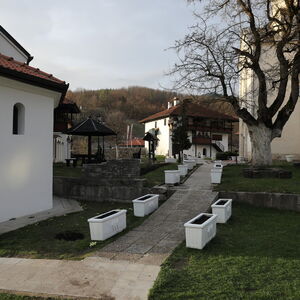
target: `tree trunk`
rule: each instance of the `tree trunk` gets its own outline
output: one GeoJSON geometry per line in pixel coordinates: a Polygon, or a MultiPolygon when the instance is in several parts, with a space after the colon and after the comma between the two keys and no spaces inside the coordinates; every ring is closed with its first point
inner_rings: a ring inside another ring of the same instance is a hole
{"type": "Polygon", "coordinates": [[[262,166],[271,165],[272,163],[271,143],[272,139],[272,129],[271,129],[267,127],[262,123],[257,124],[259,125],[247,125],[248,127],[250,137],[252,146],[252,165],[257,166],[262,166]]]}

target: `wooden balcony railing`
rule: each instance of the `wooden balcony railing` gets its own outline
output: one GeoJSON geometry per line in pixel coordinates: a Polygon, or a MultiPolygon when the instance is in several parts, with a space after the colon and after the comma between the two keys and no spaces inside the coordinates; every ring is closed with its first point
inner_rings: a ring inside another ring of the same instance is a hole
{"type": "Polygon", "coordinates": [[[232,129],[231,128],[221,127],[211,127],[196,125],[188,125],[188,130],[192,130],[205,132],[220,133],[231,133],[232,131],[232,129]]]}

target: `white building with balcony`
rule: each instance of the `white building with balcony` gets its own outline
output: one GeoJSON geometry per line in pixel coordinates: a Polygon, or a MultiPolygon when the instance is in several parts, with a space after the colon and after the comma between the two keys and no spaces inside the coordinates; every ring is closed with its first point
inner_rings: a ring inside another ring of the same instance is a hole
{"type": "MultiPolygon", "coordinates": [[[[191,143],[190,149],[182,151],[184,155],[196,157],[206,157],[214,159],[218,152],[232,151],[233,123],[238,121],[238,119],[232,116],[215,111],[198,104],[194,103],[187,99],[185,99],[185,112],[184,114],[187,119],[188,129],[187,133],[191,143]]],[[[145,124],[145,133],[154,131],[158,140],[155,153],[158,155],[163,155],[169,157],[171,157],[178,153],[176,146],[172,141],[172,132],[175,127],[181,123],[183,104],[176,98],[172,101],[168,102],[168,108],[165,110],[147,117],[140,121],[140,122],[145,124]]]]}

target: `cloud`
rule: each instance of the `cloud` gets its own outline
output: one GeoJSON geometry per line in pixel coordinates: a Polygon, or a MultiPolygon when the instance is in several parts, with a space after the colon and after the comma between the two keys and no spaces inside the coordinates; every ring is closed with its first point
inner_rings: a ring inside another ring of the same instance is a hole
{"type": "Polygon", "coordinates": [[[114,88],[132,85],[140,85],[158,88],[161,81],[167,82],[163,75],[175,61],[176,57],[175,52],[163,50],[173,45],[175,40],[183,37],[187,30],[188,26],[193,24],[192,7],[187,5],[185,0],[100,0],[83,1],[79,0],[50,1],[28,0],[1,0],[0,17],[2,21],[1,25],[8,31],[35,57],[31,64],[57,76],[70,83],[71,88],[75,89],[79,87],[96,89],[101,88],[114,88]]]}

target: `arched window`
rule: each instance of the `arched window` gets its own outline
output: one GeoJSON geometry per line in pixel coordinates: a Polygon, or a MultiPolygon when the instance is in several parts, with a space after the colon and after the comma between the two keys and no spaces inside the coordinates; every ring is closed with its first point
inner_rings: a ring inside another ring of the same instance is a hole
{"type": "Polygon", "coordinates": [[[22,135],[24,134],[25,120],[25,109],[24,105],[20,103],[16,103],[13,108],[13,134],[16,135],[22,135]]]}
{"type": "Polygon", "coordinates": [[[206,156],[207,152],[206,148],[203,148],[203,155],[206,156]]]}

